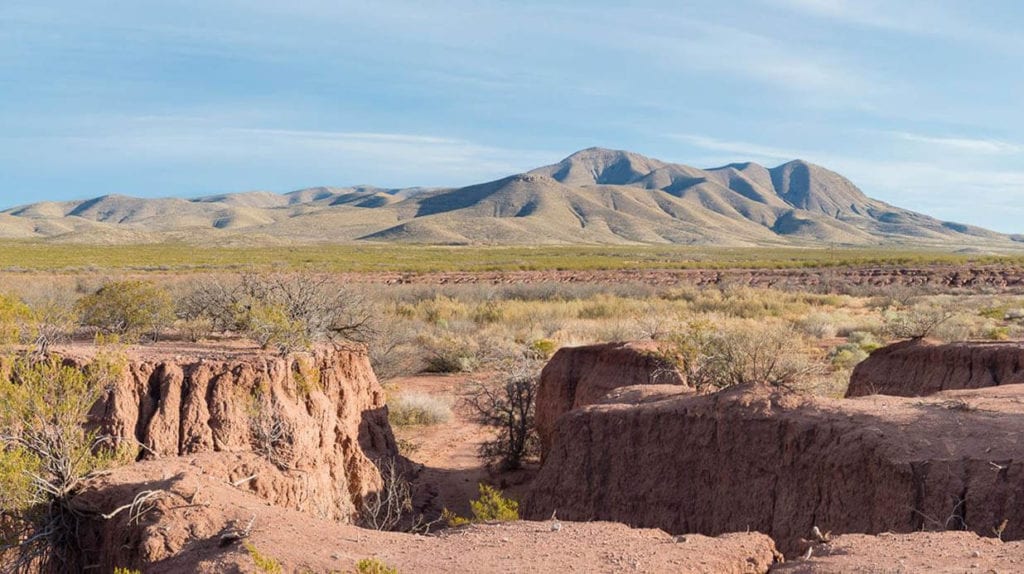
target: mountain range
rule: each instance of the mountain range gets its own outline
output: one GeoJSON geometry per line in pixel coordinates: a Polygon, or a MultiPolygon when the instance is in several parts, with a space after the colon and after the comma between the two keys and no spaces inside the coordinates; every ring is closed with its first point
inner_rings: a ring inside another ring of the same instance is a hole
{"type": "Polygon", "coordinates": [[[913,245],[946,247],[1015,246],[1019,238],[960,223],[946,222],[870,198],[842,175],[798,159],[770,169],[749,161],[706,170],[665,162],[626,151],[591,148],[576,153],[555,164],[494,181],[458,188],[383,189],[369,186],[309,188],[284,194],[258,191],[186,199],[178,198],[147,199],[111,194],[83,201],[41,202],[0,211],[0,238],[48,240],[85,243],[140,243],[172,240],[221,245],[335,242],[402,242],[432,244],[597,244],[666,243],[734,246],[837,245],[913,245]]]}

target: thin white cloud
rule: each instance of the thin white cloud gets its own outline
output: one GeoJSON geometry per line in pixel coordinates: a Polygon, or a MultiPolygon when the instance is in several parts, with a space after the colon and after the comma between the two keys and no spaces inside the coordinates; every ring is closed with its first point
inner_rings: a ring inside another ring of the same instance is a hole
{"type": "Polygon", "coordinates": [[[280,129],[210,124],[204,118],[144,117],[111,121],[108,127],[76,134],[24,138],[0,136],[0,160],[17,161],[29,148],[48,156],[61,155],[82,166],[169,164],[244,166],[249,165],[274,166],[293,171],[304,171],[317,177],[330,172],[332,179],[319,184],[350,184],[365,183],[391,186],[468,184],[524,171],[551,160],[557,154],[482,145],[463,139],[413,133],[280,129]]]}
{"type": "Polygon", "coordinates": [[[698,148],[711,151],[729,153],[731,158],[727,162],[744,160],[771,161],[787,161],[804,157],[799,151],[741,141],[724,140],[697,134],[667,134],[669,138],[691,145],[698,148]]]}
{"type": "Polygon", "coordinates": [[[907,141],[963,151],[984,154],[1015,154],[1024,152],[1024,145],[999,140],[962,137],[940,137],[904,132],[889,132],[896,138],[907,141]]]}

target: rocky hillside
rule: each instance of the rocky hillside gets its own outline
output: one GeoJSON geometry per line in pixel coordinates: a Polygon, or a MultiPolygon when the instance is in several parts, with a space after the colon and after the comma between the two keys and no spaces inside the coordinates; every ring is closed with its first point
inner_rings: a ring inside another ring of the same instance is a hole
{"type": "Polygon", "coordinates": [[[39,203],[0,211],[0,238],[51,238],[63,241],[116,243],[173,240],[204,242],[244,238],[247,243],[334,242],[369,241],[450,244],[671,243],[745,246],[760,245],[819,245],[823,242],[847,245],[911,244],[951,247],[1014,246],[1014,238],[968,225],[945,222],[869,198],[849,180],[820,166],[797,160],[770,169],[748,161],[707,170],[669,163],[624,151],[591,148],[571,155],[558,163],[495,181],[454,189],[311,188],[281,195],[264,191],[185,199],[147,199],[110,195],[83,201],[39,203]]]}

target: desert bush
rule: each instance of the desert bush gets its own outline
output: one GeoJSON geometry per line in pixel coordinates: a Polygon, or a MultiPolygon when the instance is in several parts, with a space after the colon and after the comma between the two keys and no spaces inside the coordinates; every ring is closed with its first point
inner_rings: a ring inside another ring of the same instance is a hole
{"type": "Polygon", "coordinates": [[[479,497],[475,500],[470,500],[471,518],[460,517],[445,508],[442,516],[449,526],[454,527],[477,522],[514,521],[519,520],[519,506],[518,502],[504,496],[502,492],[492,486],[479,482],[478,487],[479,497]]]}
{"type": "Polygon", "coordinates": [[[50,345],[64,342],[70,339],[78,326],[78,317],[75,311],[75,303],[70,292],[57,289],[40,289],[27,298],[27,303],[31,309],[34,326],[34,334],[37,351],[44,355],[48,352],[50,345]]]}
{"type": "Polygon", "coordinates": [[[95,327],[104,332],[117,334],[126,340],[133,340],[145,334],[156,335],[174,321],[173,304],[167,291],[148,281],[125,280],[106,283],[95,292],[80,299],[76,305],[82,325],[95,327]]]}
{"type": "Polygon", "coordinates": [[[32,310],[21,301],[11,296],[0,294],[0,345],[26,342],[34,336],[32,310]]]}
{"type": "Polygon", "coordinates": [[[411,321],[396,306],[379,308],[375,313],[373,335],[367,339],[367,348],[372,368],[380,380],[388,380],[402,375],[417,372],[422,366],[420,351],[416,345],[416,338],[411,334],[423,328],[423,324],[411,321]]]}
{"type": "Polygon", "coordinates": [[[0,375],[0,492],[1,506],[0,562],[17,571],[67,572],[82,569],[82,549],[79,538],[79,525],[88,518],[98,518],[96,511],[79,506],[76,498],[87,475],[112,463],[114,459],[112,441],[95,431],[84,430],[89,410],[106,390],[97,378],[53,360],[37,361],[17,358],[0,375]]]}
{"type": "Polygon", "coordinates": [[[786,325],[742,323],[719,327],[707,321],[692,321],[671,338],[662,354],[663,358],[680,371],[689,383],[701,391],[747,383],[758,383],[776,386],[790,386],[803,377],[813,375],[817,369],[800,351],[799,334],[786,325]]]}
{"type": "Polygon", "coordinates": [[[466,401],[474,419],[480,424],[496,429],[498,436],[480,445],[480,456],[490,464],[498,464],[505,470],[519,469],[525,459],[536,454],[538,446],[534,420],[535,408],[535,399],[539,378],[537,366],[531,363],[522,363],[508,369],[508,373],[500,384],[494,385],[479,383],[466,401]]]}
{"type": "Polygon", "coordinates": [[[246,404],[246,410],[248,417],[250,442],[254,452],[262,456],[281,470],[287,470],[291,468],[293,459],[293,430],[284,418],[280,409],[266,391],[258,390],[253,394],[248,396],[246,404]]]}
{"type": "Polygon", "coordinates": [[[388,402],[389,422],[396,426],[433,425],[447,422],[451,418],[452,414],[450,406],[442,400],[425,393],[410,392],[399,394],[388,402]]]}
{"type": "Polygon", "coordinates": [[[834,347],[829,352],[828,357],[832,365],[837,368],[843,370],[847,370],[851,369],[863,360],[867,358],[868,353],[855,343],[847,343],[834,347]]]}
{"type": "Polygon", "coordinates": [[[358,561],[356,565],[356,570],[358,574],[398,574],[397,568],[392,567],[377,558],[365,558],[358,561]]]}
{"type": "Polygon", "coordinates": [[[469,336],[452,333],[443,333],[438,335],[425,335],[420,338],[419,343],[426,353],[425,363],[427,372],[444,373],[471,372],[479,368],[481,361],[481,350],[475,338],[469,336]]]}
{"type": "Polygon", "coordinates": [[[413,503],[411,485],[400,470],[398,463],[394,458],[378,461],[377,466],[382,479],[382,485],[379,491],[370,493],[363,498],[360,520],[363,527],[381,531],[388,531],[397,530],[413,511],[413,503]]]}
{"type": "Polygon", "coordinates": [[[826,339],[835,337],[837,333],[837,329],[834,319],[831,315],[823,313],[813,313],[800,321],[800,327],[802,331],[808,335],[818,339],[826,339]]]}
{"type": "Polygon", "coordinates": [[[888,336],[898,339],[913,339],[926,337],[933,333],[936,329],[957,315],[957,311],[950,307],[934,304],[921,303],[910,307],[883,312],[883,330],[888,336]]]}
{"type": "Polygon", "coordinates": [[[873,333],[864,331],[855,331],[846,336],[848,341],[849,342],[856,345],[862,350],[869,353],[883,346],[881,342],[879,342],[873,333]]]}
{"type": "Polygon", "coordinates": [[[332,281],[329,276],[304,273],[245,273],[236,278],[208,280],[194,285],[188,294],[178,300],[177,315],[183,320],[208,319],[216,330],[244,333],[264,347],[276,346],[283,352],[307,346],[313,341],[340,338],[362,341],[370,334],[371,307],[359,294],[332,281]]]}

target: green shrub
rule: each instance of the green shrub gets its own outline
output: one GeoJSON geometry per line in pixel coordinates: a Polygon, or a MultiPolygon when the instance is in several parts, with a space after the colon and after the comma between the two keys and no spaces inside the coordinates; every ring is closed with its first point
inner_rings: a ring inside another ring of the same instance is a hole
{"type": "Polygon", "coordinates": [[[472,518],[461,517],[445,508],[442,514],[442,519],[451,527],[455,527],[478,522],[511,521],[519,520],[519,502],[503,496],[502,492],[484,483],[478,483],[479,497],[475,500],[469,501],[472,514],[472,518]]]}
{"type": "Polygon", "coordinates": [[[529,353],[540,359],[549,359],[557,349],[557,343],[550,339],[545,338],[532,341],[529,345],[529,353]]]}
{"type": "Polygon", "coordinates": [[[109,466],[116,459],[113,441],[85,428],[89,411],[106,390],[100,380],[80,370],[65,366],[55,360],[37,361],[19,359],[7,364],[0,373],[0,499],[5,517],[0,523],[0,537],[5,543],[0,551],[0,564],[29,567],[34,571],[77,571],[83,567],[79,531],[82,520],[98,518],[98,513],[77,503],[77,495],[89,473],[109,466]]]}
{"type": "Polygon", "coordinates": [[[835,368],[846,370],[851,369],[866,358],[869,354],[859,346],[852,343],[847,343],[833,348],[828,355],[830,361],[835,368]]]}
{"type": "Polygon", "coordinates": [[[110,282],[104,285],[97,291],[79,300],[76,306],[83,325],[99,328],[104,332],[117,334],[128,340],[134,339],[145,334],[155,335],[174,321],[174,307],[169,292],[148,281],[127,280],[110,282]]]}
{"type": "Polygon", "coordinates": [[[500,491],[488,485],[481,483],[479,487],[479,499],[469,502],[475,520],[480,522],[489,521],[512,521],[519,520],[519,504],[514,500],[504,497],[500,491]]]}
{"type": "Polygon", "coordinates": [[[356,567],[358,574],[398,574],[398,569],[387,565],[387,564],[376,558],[364,558],[357,562],[356,567]]]}
{"type": "Polygon", "coordinates": [[[20,301],[12,297],[0,294],[0,345],[22,343],[34,337],[32,326],[33,320],[31,309],[20,301]]]}

